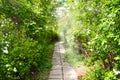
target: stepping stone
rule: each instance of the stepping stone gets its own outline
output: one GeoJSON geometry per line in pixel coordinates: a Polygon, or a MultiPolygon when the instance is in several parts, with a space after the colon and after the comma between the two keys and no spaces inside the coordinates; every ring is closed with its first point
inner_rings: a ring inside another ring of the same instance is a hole
{"type": "Polygon", "coordinates": [[[58,61],[57,62],[55,61],[51,63],[54,65],[60,65],[62,63],[58,61]]]}
{"type": "Polygon", "coordinates": [[[49,79],[62,79],[62,71],[60,70],[53,70],[50,72],[50,76],[49,79]]]}
{"type": "Polygon", "coordinates": [[[59,75],[62,75],[62,70],[61,69],[59,70],[54,70],[54,69],[50,72],[51,74],[49,75],[57,75],[55,74],[59,75]]]}
{"type": "Polygon", "coordinates": [[[63,75],[59,75],[55,74],[56,75],[50,75],[49,79],[63,79],[62,76],[63,75]]]}
{"type": "Polygon", "coordinates": [[[62,79],[48,79],[51,80],[64,80],[62,79]]]}
{"type": "Polygon", "coordinates": [[[55,65],[52,67],[52,71],[54,69],[55,70],[59,70],[57,69],[61,70],[62,68],[62,66],[60,65],[55,65]]]}

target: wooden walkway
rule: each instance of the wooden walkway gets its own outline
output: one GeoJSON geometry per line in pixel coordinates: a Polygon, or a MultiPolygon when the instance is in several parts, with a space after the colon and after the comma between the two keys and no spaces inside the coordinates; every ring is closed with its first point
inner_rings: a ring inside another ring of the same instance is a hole
{"type": "Polygon", "coordinates": [[[49,76],[49,79],[47,80],[78,80],[77,77],[76,73],[72,67],[66,62],[64,62],[64,56],[65,50],[61,42],[57,42],[55,45],[53,56],[52,61],[53,66],[49,76]]]}

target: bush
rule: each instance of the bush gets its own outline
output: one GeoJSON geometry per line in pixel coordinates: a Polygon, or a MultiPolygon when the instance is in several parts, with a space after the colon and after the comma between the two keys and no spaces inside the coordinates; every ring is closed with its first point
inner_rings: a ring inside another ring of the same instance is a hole
{"type": "MultiPolygon", "coordinates": [[[[55,5],[52,0],[46,0],[45,2],[42,0],[34,0],[30,1],[26,0],[22,0],[16,1],[12,0],[7,0],[5,1],[0,1],[0,70],[0,80],[17,80],[15,79],[22,80],[35,80],[37,77],[39,73],[43,73],[45,71],[49,71],[52,65],[51,62],[52,53],[54,45],[53,47],[53,45],[55,41],[58,36],[55,30],[56,26],[56,20],[52,13],[55,9],[55,5]]],[[[42,77],[45,77],[41,75],[39,75],[42,77]]]]}

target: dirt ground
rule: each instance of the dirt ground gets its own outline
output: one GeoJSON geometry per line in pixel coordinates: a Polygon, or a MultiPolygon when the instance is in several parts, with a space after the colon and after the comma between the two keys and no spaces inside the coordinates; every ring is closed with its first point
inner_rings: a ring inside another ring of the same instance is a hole
{"type": "Polygon", "coordinates": [[[78,79],[79,79],[84,76],[85,76],[85,73],[90,69],[88,67],[81,65],[80,67],[76,68],[75,67],[76,74],[77,72],[78,79]]]}

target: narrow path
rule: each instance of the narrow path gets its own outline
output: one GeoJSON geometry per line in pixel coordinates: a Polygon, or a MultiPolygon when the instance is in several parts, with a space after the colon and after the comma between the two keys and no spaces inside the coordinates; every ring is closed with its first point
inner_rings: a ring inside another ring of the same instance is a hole
{"type": "Polygon", "coordinates": [[[53,56],[52,61],[53,66],[49,76],[49,80],[78,80],[77,77],[76,73],[72,67],[66,62],[64,62],[64,56],[65,50],[61,42],[57,42],[55,45],[53,56]]]}

